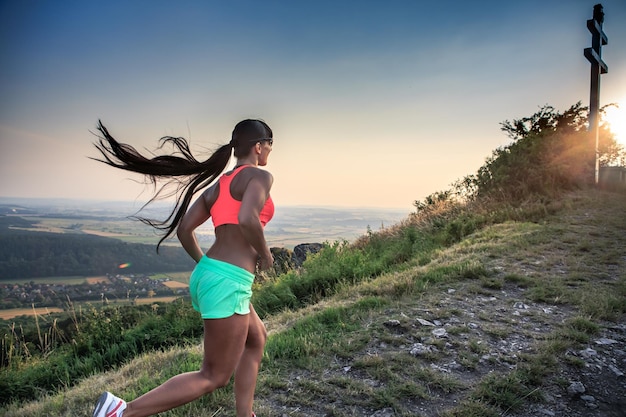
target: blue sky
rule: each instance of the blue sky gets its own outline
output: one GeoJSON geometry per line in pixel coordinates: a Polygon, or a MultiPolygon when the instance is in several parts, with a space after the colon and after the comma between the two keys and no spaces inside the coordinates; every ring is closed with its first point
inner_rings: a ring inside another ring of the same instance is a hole
{"type": "MultiPolygon", "coordinates": [[[[412,208],[412,203],[477,170],[494,149],[510,143],[498,123],[530,115],[547,103],[562,111],[578,101],[589,104],[589,67],[582,50],[592,44],[586,25],[596,3],[577,0],[516,1],[235,1],[64,1],[0,0],[0,197],[55,197],[146,201],[151,191],[135,181],[141,179],[87,159],[96,155],[91,132],[100,118],[116,137],[141,149],[154,149],[160,136],[171,135],[189,137],[199,157],[228,140],[235,122],[248,117],[262,118],[273,128],[276,140],[268,168],[275,176],[273,197],[278,205],[308,205],[412,208]]],[[[610,72],[602,76],[601,104],[620,102],[626,108],[626,2],[622,0],[602,1],[606,15],[604,25],[609,41],[602,51],[610,72]]]]}

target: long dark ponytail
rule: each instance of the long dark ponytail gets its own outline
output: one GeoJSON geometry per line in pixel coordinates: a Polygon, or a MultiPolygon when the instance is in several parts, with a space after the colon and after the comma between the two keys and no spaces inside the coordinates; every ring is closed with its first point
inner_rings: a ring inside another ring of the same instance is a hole
{"type": "Polygon", "coordinates": [[[156,187],[161,181],[165,182],[139,212],[156,200],[176,195],[176,203],[172,211],[165,220],[158,220],[136,215],[131,217],[164,232],[157,245],[157,253],[161,243],[175,231],[195,194],[215,181],[227,166],[233,149],[236,157],[247,157],[257,138],[272,138],[272,131],[266,123],[259,120],[247,119],[238,123],[233,130],[231,140],[228,144],[221,146],[204,162],[198,161],[192,154],[188,143],[184,138],[167,136],[159,140],[159,149],[170,144],[175,150],[174,154],[166,155],[158,155],[151,158],[146,158],[130,145],[118,142],[108,131],[100,120],[96,128],[100,133],[98,140],[94,145],[102,154],[104,159],[90,158],[117,168],[141,174],[156,187]]]}

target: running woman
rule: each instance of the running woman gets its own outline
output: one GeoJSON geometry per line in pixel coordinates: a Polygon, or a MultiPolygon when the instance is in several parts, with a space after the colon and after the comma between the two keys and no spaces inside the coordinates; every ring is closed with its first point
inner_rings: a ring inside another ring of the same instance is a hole
{"type": "MultiPolygon", "coordinates": [[[[127,402],[108,392],[104,392],[97,401],[92,417],[134,417],[149,416],[183,405],[228,384],[233,374],[237,417],[254,417],[252,407],[258,372],[268,332],[250,302],[255,271],[269,269],[273,264],[273,258],[264,236],[264,226],[273,217],[274,205],[269,193],[274,179],[269,172],[258,167],[266,166],[273,143],[273,132],[264,121],[248,119],[240,122],[235,126],[229,143],[220,147],[204,162],[194,159],[185,138],[162,137],[161,142],[172,144],[178,151],[174,154],[146,158],[132,147],[113,138],[100,121],[97,128],[101,134],[96,146],[104,158],[99,160],[111,166],[145,175],[153,183],[164,180],[182,187],[177,195],[177,203],[169,217],[163,222],[147,219],[140,219],[165,232],[158,245],[175,232],[182,246],[197,264],[190,277],[190,292],[193,307],[200,313],[204,324],[204,350],[202,366],[198,371],[179,374],[151,391],[131,401],[127,402]],[[211,218],[215,229],[215,242],[204,254],[195,236],[195,230],[211,218]],[[232,154],[236,159],[236,166],[230,171],[224,173],[232,154]],[[200,192],[200,196],[190,205],[195,194],[200,192]]],[[[150,202],[160,196],[158,191],[150,202]]]]}

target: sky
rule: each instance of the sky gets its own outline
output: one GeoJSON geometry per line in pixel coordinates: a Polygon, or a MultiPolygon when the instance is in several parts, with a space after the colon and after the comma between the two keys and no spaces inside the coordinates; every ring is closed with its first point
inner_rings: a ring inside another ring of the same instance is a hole
{"type": "MultiPolygon", "coordinates": [[[[582,53],[592,42],[585,22],[592,17],[594,1],[571,0],[463,1],[439,0],[333,1],[110,0],[104,1],[0,0],[0,197],[72,198],[145,203],[153,190],[141,183],[142,178],[89,159],[97,156],[95,128],[100,119],[115,138],[147,153],[156,149],[158,138],[168,135],[188,138],[198,159],[206,159],[214,148],[228,142],[235,123],[245,118],[261,118],[273,128],[275,141],[267,169],[275,176],[271,195],[277,206],[301,205],[413,209],[413,203],[477,171],[496,148],[510,144],[499,123],[531,115],[548,103],[561,112],[578,102],[589,105],[590,65],[582,53]]],[[[601,53],[610,71],[602,76],[600,104],[619,103],[626,109],[626,0],[605,0],[604,31],[609,38],[601,53]]]]}

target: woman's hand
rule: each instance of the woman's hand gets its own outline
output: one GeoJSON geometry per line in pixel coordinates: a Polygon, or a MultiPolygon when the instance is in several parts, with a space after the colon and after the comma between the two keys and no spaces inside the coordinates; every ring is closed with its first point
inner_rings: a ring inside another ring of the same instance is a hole
{"type": "Polygon", "coordinates": [[[197,199],[183,217],[177,228],[177,236],[183,247],[186,251],[197,263],[201,259],[204,254],[199,244],[195,235],[195,229],[210,218],[210,205],[212,205],[215,199],[214,195],[214,185],[203,192],[200,198],[197,199]]]}
{"type": "Polygon", "coordinates": [[[264,256],[260,256],[257,262],[257,269],[260,271],[265,271],[273,267],[274,260],[273,256],[270,251],[269,255],[264,256]]]}

